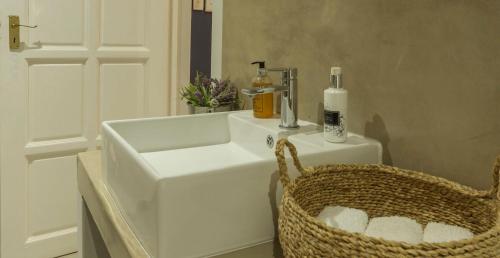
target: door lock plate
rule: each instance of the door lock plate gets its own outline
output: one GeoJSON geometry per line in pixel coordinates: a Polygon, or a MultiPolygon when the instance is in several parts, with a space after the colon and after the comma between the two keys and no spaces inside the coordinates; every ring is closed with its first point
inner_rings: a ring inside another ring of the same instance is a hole
{"type": "Polygon", "coordinates": [[[9,43],[10,49],[19,49],[20,47],[20,25],[19,16],[9,16],[9,43]]]}

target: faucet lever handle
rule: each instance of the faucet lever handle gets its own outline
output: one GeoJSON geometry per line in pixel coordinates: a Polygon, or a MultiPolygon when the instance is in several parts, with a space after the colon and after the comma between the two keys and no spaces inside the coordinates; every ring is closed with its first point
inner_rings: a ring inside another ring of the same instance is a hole
{"type": "Polygon", "coordinates": [[[288,80],[295,79],[297,78],[298,70],[299,69],[295,68],[289,67],[291,68],[273,68],[267,69],[268,71],[273,72],[281,72],[282,74],[282,80],[288,80]]]}
{"type": "Polygon", "coordinates": [[[271,68],[267,70],[271,72],[280,72],[281,74],[281,85],[288,85],[288,82],[290,78],[290,69],[288,68],[271,68]]]}
{"type": "Polygon", "coordinates": [[[266,70],[269,70],[267,71],[276,72],[285,72],[289,70],[288,68],[270,68],[266,70]]]}
{"type": "Polygon", "coordinates": [[[269,68],[271,69],[266,69],[270,72],[280,72],[282,75],[282,79],[288,79],[289,75],[288,77],[290,69],[288,68],[269,68]]]}

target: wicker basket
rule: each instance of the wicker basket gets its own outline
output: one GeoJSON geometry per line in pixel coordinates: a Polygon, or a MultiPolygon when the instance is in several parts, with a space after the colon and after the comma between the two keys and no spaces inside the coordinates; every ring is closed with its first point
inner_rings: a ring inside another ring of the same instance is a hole
{"type": "Polygon", "coordinates": [[[279,236],[285,257],[486,257],[500,257],[500,219],[499,208],[500,204],[499,183],[500,157],[498,157],[494,171],[494,184],[491,191],[480,191],[440,178],[417,172],[381,165],[324,165],[304,169],[298,159],[295,147],[283,138],[277,143],[276,151],[281,181],[285,189],[280,208],[279,227],[279,236]],[[415,245],[400,242],[383,240],[341,230],[329,228],[315,218],[324,207],[329,205],[338,205],[365,210],[370,217],[398,215],[410,217],[425,225],[429,222],[441,222],[468,228],[476,235],[473,239],[436,244],[426,243],[415,245]],[[302,174],[291,183],[288,173],[284,153],[285,146],[289,148],[295,165],[302,174]]]}

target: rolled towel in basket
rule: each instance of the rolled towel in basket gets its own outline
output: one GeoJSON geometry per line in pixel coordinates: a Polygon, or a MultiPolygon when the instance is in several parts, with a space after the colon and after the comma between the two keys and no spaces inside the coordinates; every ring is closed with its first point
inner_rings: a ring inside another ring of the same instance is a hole
{"type": "Polygon", "coordinates": [[[328,226],[334,228],[341,229],[353,233],[363,233],[365,230],[368,223],[368,217],[367,213],[362,210],[350,208],[339,206],[331,207],[333,206],[327,206],[320,213],[317,218],[328,226]]]}
{"type": "Polygon", "coordinates": [[[404,242],[411,244],[417,244],[422,242],[423,236],[423,232],[422,225],[412,219],[404,217],[394,216],[392,217],[380,217],[371,219],[369,223],[365,232],[366,235],[371,237],[382,238],[386,240],[390,240],[404,242]]]}
{"type": "Polygon", "coordinates": [[[473,238],[474,234],[468,229],[462,227],[450,225],[442,223],[436,223],[432,222],[427,224],[424,231],[423,240],[425,242],[433,243],[448,242],[462,240],[466,239],[473,238]]]}

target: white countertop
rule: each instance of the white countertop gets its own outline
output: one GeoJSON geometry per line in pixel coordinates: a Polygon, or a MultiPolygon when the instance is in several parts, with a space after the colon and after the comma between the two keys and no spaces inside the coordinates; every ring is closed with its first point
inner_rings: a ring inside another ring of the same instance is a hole
{"type": "MultiPolygon", "coordinates": [[[[110,194],[106,188],[102,180],[101,161],[101,156],[100,151],[91,151],[78,154],[78,185],[80,192],[105,243],[109,253],[113,257],[118,257],[122,258],[131,257],[151,257],[145,250],[120,213],[110,194]]],[[[217,256],[219,258],[251,258],[255,257],[264,258],[275,258],[282,257],[278,243],[268,243],[226,254],[217,256]]]]}

